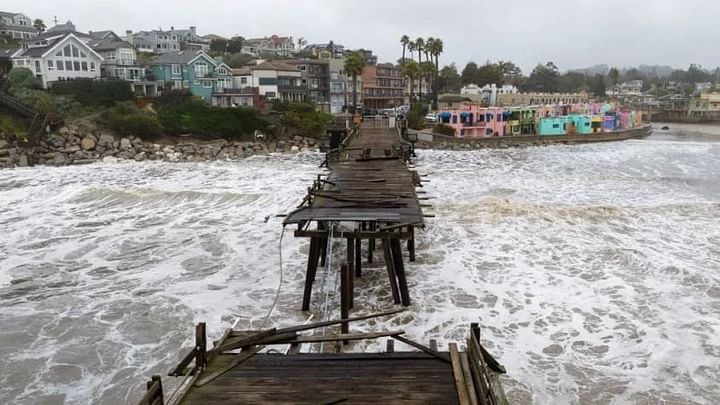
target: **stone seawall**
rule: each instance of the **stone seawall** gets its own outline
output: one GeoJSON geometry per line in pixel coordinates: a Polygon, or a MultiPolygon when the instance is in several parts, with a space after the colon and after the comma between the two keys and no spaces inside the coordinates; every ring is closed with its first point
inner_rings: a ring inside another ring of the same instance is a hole
{"type": "Polygon", "coordinates": [[[83,134],[80,129],[63,127],[56,133],[49,134],[36,146],[32,148],[16,145],[0,139],[0,168],[23,167],[37,164],[58,166],[84,164],[100,161],[112,162],[121,159],[141,161],[150,160],[158,160],[176,162],[192,162],[218,160],[235,160],[258,154],[277,152],[296,152],[317,149],[317,139],[296,136],[285,140],[246,142],[220,140],[201,141],[180,137],[171,139],[174,143],[155,143],[142,140],[135,136],[119,137],[108,134],[83,134]]]}

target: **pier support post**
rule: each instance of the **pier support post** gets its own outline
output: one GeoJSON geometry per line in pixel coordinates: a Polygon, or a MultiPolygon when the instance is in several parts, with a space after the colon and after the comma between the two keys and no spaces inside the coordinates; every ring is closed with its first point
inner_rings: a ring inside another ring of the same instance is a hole
{"type": "Polygon", "coordinates": [[[407,306],[411,305],[410,301],[409,292],[404,267],[402,255],[402,250],[400,244],[400,240],[396,239],[390,239],[391,244],[392,258],[394,262],[395,272],[397,274],[398,284],[403,306],[407,306]]]}
{"type": "MultiPolygon", "coordinates": [[[[367,260],[369,264],[373,264],[373,255],[375,248],[376,241],[375,238],[369,238],[368,241],[368,256],[367,260]]],[[[376,226],[375,222],[370,222],[368,225],[369,230],[373,232],[376,230],[376,226]]]]}
{"type": "Polygon", "coordinates": [[[310,240],[309,254],[307,267],[302,306],[303,311],[309,311],[312,288],[315,278],[321,250],[321,238],[317,237],[312,237],[310,240]]]}
{"type": "MultiPolygon", "coordinates": [[[[320,242],[321,243],[320,256],[320,267],[325,267],[326,265],[327,247],[328,242],[328,238],[322,238],[320,242]]],[[[327,225],[323,222],[319,222],[318,225],[318,230],[327,230],[327,225]]]]}
{"type": "Polygon", "coordinates": [[[392,296],[395,304],[399,304],[401,302],[400,297],[398,290],[397,280],[394,267],[394,262],[391,250],[390,241],[387,239],[382,239],[381,241],[383,253],[389,279],[392,296]]]}
{"type": "Polygon", "coordinates": [[[355,277],[360,278],[362,277],[362,268],[361,270],[362,262],[362,256],[361,251],[362,243],[362,239],[356,237],[354,246],[355,250],[354,258],[355,260],[354,266],[355,264],[355,277]]]}
{"type": "MultiPolygon", "coordinates": [[[[350,282],[352,281],[352,273],[347,263],[341,264],[341,319],[345,319],[349,318],[349,313],[351,298],[350,282]]],[[[349,322],[341,322],[341,333],[345,334],[349,332],[349,322]]]]}
{"type": "Polygon", "coordinates": [[[408,229],[410,234],[410,238],[407,242],[407,247],[409,254],[409,261],[411,262],[415,262],[416,257],[415,252],[415,241],[414,226],[409,226],[408,229]]]}
{"type": "Polygon", "coordinates": [[[353,238],[347,238],[347,264],[351,276],[348,282],[349,292],[349,306],[351,309],[354,305],[353,293],[354,291],[354,275],[353,277],[355,262],[355,247],[357,240],[353,238]]]}
{"type": "Polygon", "coordinates": [[[196,326],[196,343],[195,347],[196,351],[196,360],[195,369],[200,370],[204,369],[207,365],[207,351],[206,328],[206,323],[198,323],[196,326]]]}

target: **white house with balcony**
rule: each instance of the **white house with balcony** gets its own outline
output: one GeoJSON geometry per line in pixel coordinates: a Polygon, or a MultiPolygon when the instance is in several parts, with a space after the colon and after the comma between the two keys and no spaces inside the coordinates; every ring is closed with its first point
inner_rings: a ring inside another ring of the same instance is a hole
{"type": "Polygon", "coordinates": [[[30,69],[41,82],[44,88],[49,88],[56,82],[81,78],[96,79],[101,78],[101,68],[104,58],[87,44],[87,38],[81,38],[79,33],[69,32],[48,32],[26,43],[26,47],[15,52],[11,58],[14,67],[24,67],[30,69]]]}
{"type": "Polygon", "coordinates": [[[0,11],[0,35],[20,40],[31,39],[38,35],[38,31],[33,27],[32,20],[27,16],[21,13],[17,13],[0,11]]]}
{"type": "Polygon", "coordinates": [[[132,45],[122,39],[112,31],[98,31],[88,33],[91,39],[88,42],[89,46],[104,58],[101,68],[101,75],[103,78],[124,80],[132,83],[131,87],[136,94],[141,95],[155,95],[159,92],[157,83],[148,72],[145,68],[137,63],[137,59],[136,52],[132,45]]]}

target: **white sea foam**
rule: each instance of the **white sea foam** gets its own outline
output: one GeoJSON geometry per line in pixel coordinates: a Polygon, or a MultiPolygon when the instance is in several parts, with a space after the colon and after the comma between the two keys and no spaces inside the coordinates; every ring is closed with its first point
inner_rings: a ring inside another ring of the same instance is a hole
{"type": "MultiPolygon", "coordinates": [[[[646,140],[594,145],[465,152],[419,151],[418,170],[431,174],[426,189],[435,215],[418,234],[418,262],[406,265],[414,305],[407,311],[384,320],[372,320],[353,326],[360,330],[402,329],[413,340],[462,341],[471,322],[480,321],[484,343],[509,370],[505,385],[513,403],[720,402],[720,187],[715,180],[720,169],[720,144],[665,135],[646,140]]],[[[165,374],[191,344],[193,323],[205,321],[213,339],[238,318],[240,327],[259,327],[272,302],[278,282],[280,222],[274,215],[294,208],[319,169],[320,154],[258,156],[235,163],[189,164],[141,163],[3,171],[0,181],[0,316],[0,369],[12,371],[0,375],[0,403],[132,403],[141,396],[143,382],[153,374],[165,374]]],[[[283,243],[284,285],[270,322],[279,325],[302,323],[307,317],[300,308],[307,244],[287,231],[283,243]]],[[[391,308],[386,276],[380,259],[356,283],[356,315],[391,308]]],[[[317,321],[322,316],[323,276],[329,290],[335,285],[336,272],[319,270],[311,307],[317,321]]],[[[357,343],[352,349],[381,351],[381,343],[357,343]]],[[[344,243],[336,242],[333,263],[338,264],[344,243]]],[[[337,316],[337,294],[331,293],[333,317],[337,316]]],[[[164,378],[167,391],[173,388],[172,378],[164,378]]]]}

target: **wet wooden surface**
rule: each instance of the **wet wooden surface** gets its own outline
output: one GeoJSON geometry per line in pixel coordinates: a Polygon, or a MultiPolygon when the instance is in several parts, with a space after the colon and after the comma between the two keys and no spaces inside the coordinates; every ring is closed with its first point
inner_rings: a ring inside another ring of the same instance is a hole
{"type": "MultiPolygon", "coordinates": [[[[202,387],[193,387],[180,403],[187,404],[328,404],[334,403],[351,404],[381,403],[386,404],[457,404],[458,400],[451,365],[423,353],[405,352],[407,353],[301,354],[288,356],[268,354],[259,354],[202,387]]],[[[214,358],[205,373],[224,367],[238,355],[222,354],[214,358]]]]}

